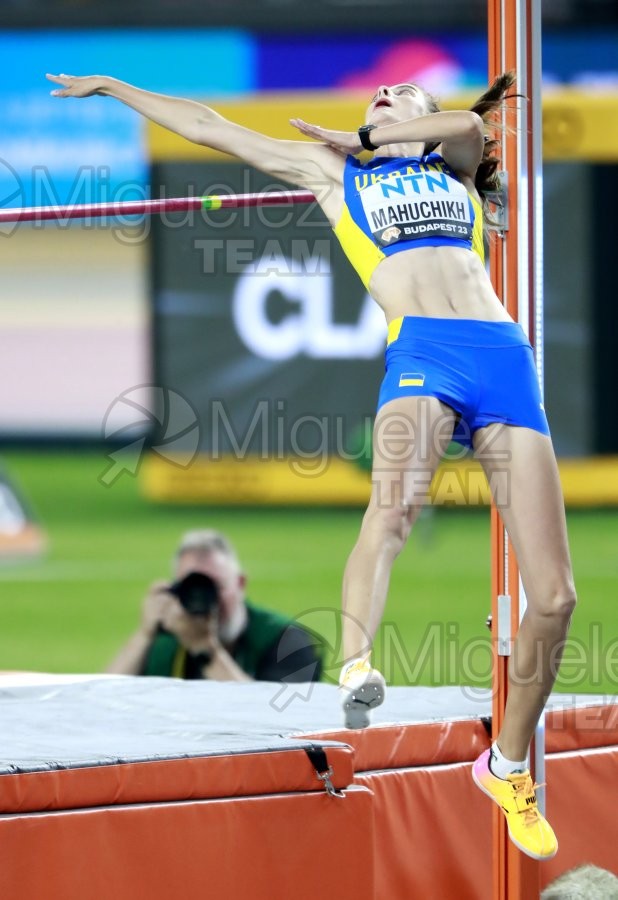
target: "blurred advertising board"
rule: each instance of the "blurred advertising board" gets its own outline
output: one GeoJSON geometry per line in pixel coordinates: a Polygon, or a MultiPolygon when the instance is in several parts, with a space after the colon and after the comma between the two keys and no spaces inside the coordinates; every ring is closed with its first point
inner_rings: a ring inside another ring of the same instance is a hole
{"type": "MultiPolygon", "coordinates": [[[[229,472],[230,485],[240,485],[254,464],[269,479],[310,482],[325,474],[334,458],[359,471],[364,486],[369,436],[381,377],[386,329],[385,319],[344,257],[317,205],[291,205],[177,214],[152,221],[152,246],[155,381],[171,394],[170,408],[182,397],[193,410],[199,425],[198,454],[217,463],[218,480],[229,472]]],[[[236,163],[175,163],[156,165],[152,180],[169,195],[239,193],[285,189],[289,187],[236,163]]],[[[152,439],[161,456],[186,456],[195,450],[195,433],[188,430],[185,442],[179,430],[170,426],[168,415],[152,439]]]]}

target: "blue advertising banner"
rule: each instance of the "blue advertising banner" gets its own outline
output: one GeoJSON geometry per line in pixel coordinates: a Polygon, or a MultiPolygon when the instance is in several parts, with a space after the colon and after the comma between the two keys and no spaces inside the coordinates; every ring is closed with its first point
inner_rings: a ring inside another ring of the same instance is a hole
{"type": "Polygon", "coordinates": [[[146,149],[142,121],[131,109],[105,98],[91,98],[88,102],[62,101],[49,96],[53,85],[45,80],[45,73],[108,74],[155,91],[194,97],[244,92],[254,89],[254,40],[241,31],[181,30],[80,30],[55,32],[0,32],[0,54],[5,72],[15,77],[3,81],[0,92],[0,206],[38,205],[132,199],[144,195],[147,183],[146,149]]]}
{"type": "MultiPolygon", "coordinates": [[[[417,81],[430,91],[443,96],[486,85],[488,50],[486,33],[479,31],[452,33],[447,32],[363,35],[359,34],[306,36],[273,35],[258,37],[257,70],[256,82],[262,90],[310,89],[326,88],[374,90],[377,85],[417,81]]],[[[618,29],[592,29],[580,33],[558,32],[544,33],[542,52],[544,85],[567,85],[585,88],[612,88],[618,91],[618,29]]]]}

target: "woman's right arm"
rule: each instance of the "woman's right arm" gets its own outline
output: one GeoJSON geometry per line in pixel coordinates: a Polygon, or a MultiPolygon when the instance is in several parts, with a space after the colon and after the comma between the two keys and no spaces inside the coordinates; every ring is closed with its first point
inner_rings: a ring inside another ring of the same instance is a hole
{"type": "Polygon", "coordinates": [[[82,98],[98,94],[113,97],[159,125],[189,140],[235,156],[267,173],[300,186],[312,189],[330,179],[340,181],[343,162],[339,155],[324,145],[309,142],[275,139],[251,130],[226,119],[204,104],[194,101],[146,91],[108,76],[76,76],[47,74],[47,78],[59,86],[52,92],[53,96],[82,98]]]}

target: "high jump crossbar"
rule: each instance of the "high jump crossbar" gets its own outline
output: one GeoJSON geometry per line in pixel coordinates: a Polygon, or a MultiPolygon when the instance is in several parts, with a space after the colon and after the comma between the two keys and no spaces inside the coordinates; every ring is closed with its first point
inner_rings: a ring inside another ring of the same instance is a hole
{"type": "Polygon", "coordinates": [[[229,208],[272,206],[279,206],[291,204],[307,204],[315,201],[315,195],[307,191],[271,191],[269,192],[221,195],[210,195],[152,200],[141,199],[133,201],[124,201],[82,204],[28,207],[0,209],[0,223],[56,221],[64,221],[72,219],[114,217],[138,215],[152,215],[191,211],[205,211],[229,208]]]}

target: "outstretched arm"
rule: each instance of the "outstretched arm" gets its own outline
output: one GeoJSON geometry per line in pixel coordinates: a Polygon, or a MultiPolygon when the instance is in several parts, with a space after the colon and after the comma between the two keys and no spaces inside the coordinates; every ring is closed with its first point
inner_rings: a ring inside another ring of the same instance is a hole
{"type": "MultiPolygon", "coordinates": [[[[399,122],[378,126],[370,131],[371,144],[378,147],[391,144],[432,143],[441,144],[441,152],[444,159],[454,170],[473,177],[482,157],[484,137],[483,119],[474,112],[461,110],[432,113],[399,122]]],[[[363,149],[357,133],[333,131],[309,124],[300,119],[292,119],[291,123],[305,135],[324,142],[332,148],[346,153],[359,154],[363,149]]]]}
{"type": "Polygon", "coordinates": [[[59,86],[51,92],[53,96],[82,98],[97,95],[113,97],[149,119],[189,140],[233,155],[274,176],[311,189],[337,173],[337,165],[342,166],[335,153],[325,146],[302,141],[290,141],[274,139],[229,121],[204,104],[195,101],[149,92],[107,76],[78,76],[48,74],[47,78],[59,86]]]}

